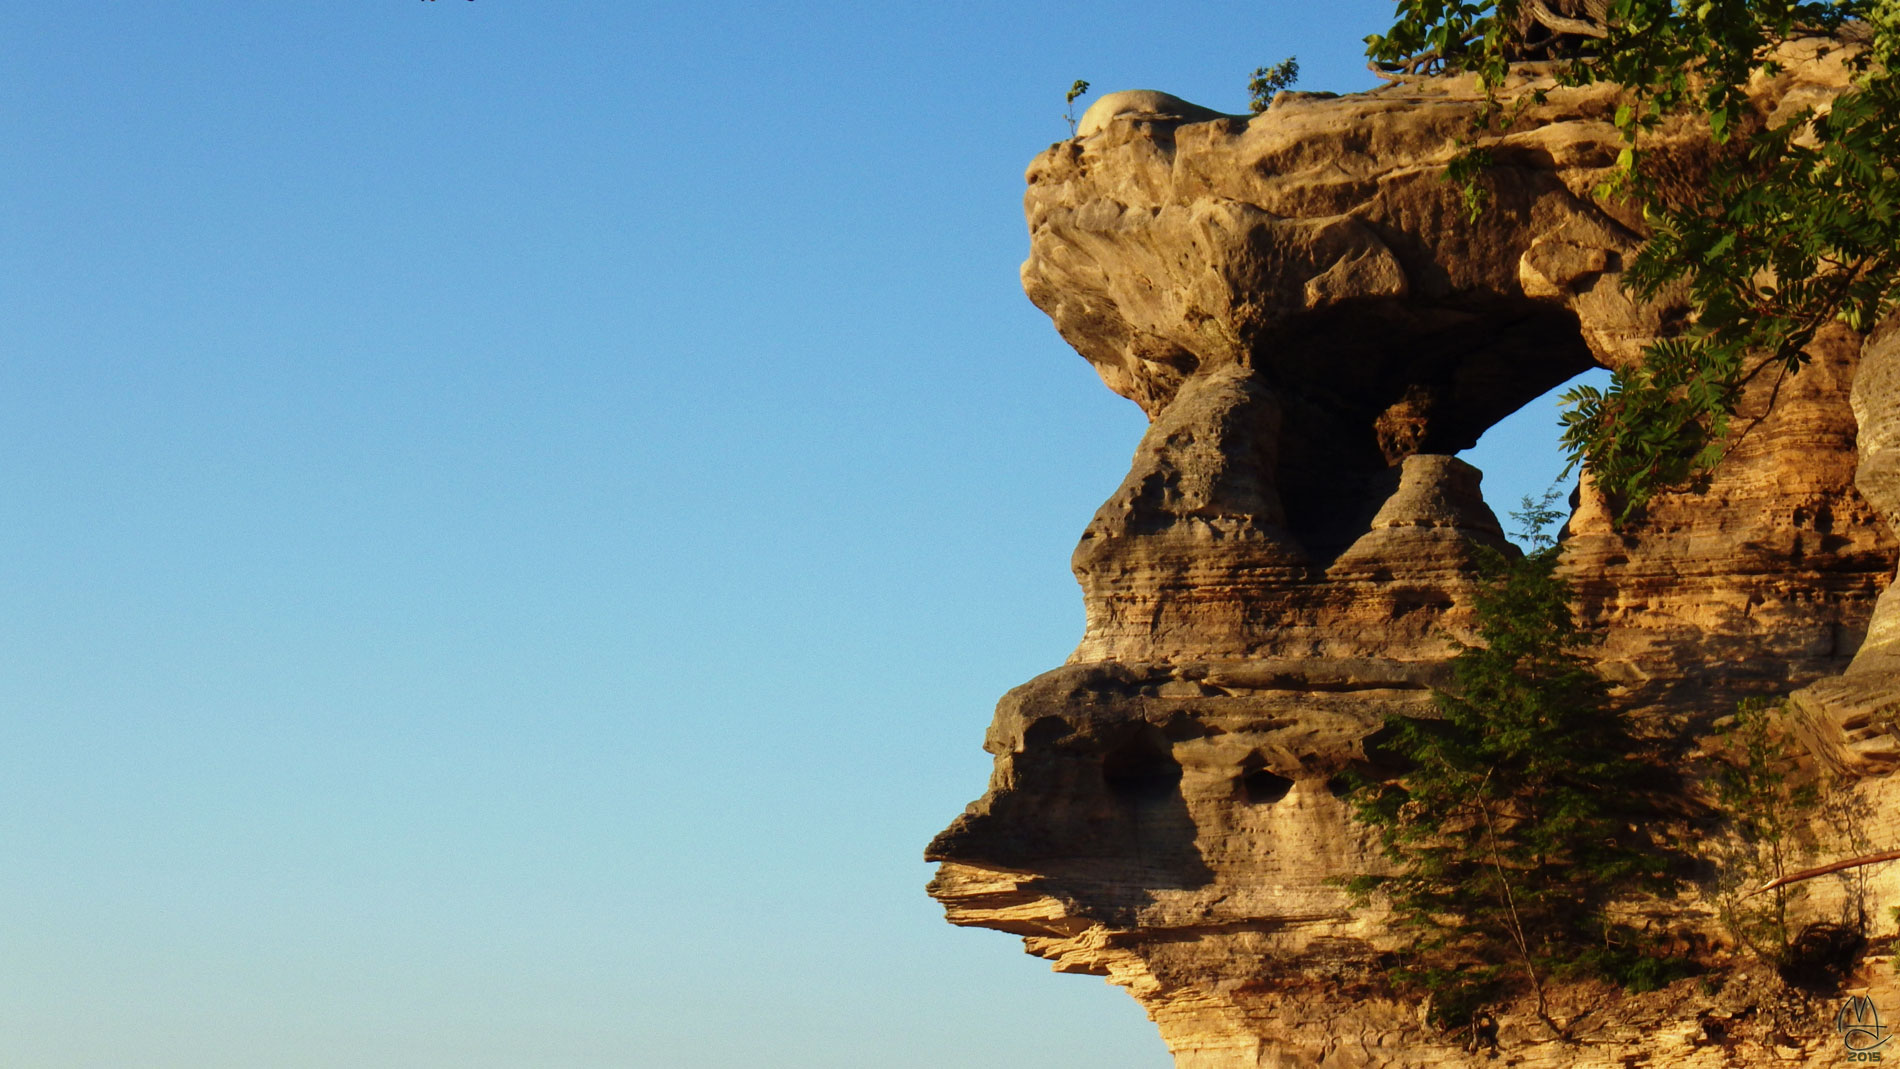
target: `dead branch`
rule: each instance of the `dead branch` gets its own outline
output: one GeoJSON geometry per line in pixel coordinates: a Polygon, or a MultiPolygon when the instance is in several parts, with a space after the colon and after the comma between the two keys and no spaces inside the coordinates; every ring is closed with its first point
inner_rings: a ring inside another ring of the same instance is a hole
{"type": "Polygon", "coordinates": [[[1433,67],[1435,64],[1442,68],[1443,60],[1439,50],[1432,49],[1396,62],[1368,61],[1367,68],[1374,74],[1389,81],[1395,81],[1414,76],[1434,73],[1433,67]]]}
{"type": "Polygon", "coordinates": [[[1597,38],[1604,38],[1609,35],[1609,31],[1593,22],[1565,17],[1552,12],[1541,0],[1528,0],[1527,9],[1534,19],[1554,32],[1597,38]]]}
{"type": "Polygon", "coordinates": [[[1745,899],[1798,882],[1852,868],[1900,859],[1900,850],[1890,850],[1847,859],[1790,874],[1771,881],[1741,897],[1745,899]]]}

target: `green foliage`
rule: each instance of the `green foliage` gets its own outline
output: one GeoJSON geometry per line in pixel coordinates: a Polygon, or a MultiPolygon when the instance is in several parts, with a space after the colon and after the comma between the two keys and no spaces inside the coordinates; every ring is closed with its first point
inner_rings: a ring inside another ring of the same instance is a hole
{"type": "Polygon", "coordinates": [[[1352,797],[1359,819],[1377,829],[1397,875],[1358,877],[1348,887],[1385,896],[1413,942],[1391,979],[1430,992],[1436,1022],[1454,1027],[1512,983],[1528,983],[1541,1000],[1541,975],[1606,975],[1637,985],[1658,983],[1668,972],[1608,910],[1614,902],[1673,887],[1650,777],[1650,752],[1607,700],[1607,688],[1580,653],[1594,638],[1577,627],[1569,607],[1570,589],[1557,573],[1560,548],[1541,532],[1557,515],[1550,495],[1519,513],[1538,548],[1514,561],[1494,553],[1474,600],[1481,643],[1457,648],[1451,690],[1434,695],[1440,719],[1391,718],[1383,748],[1406,768],[1400,777],[1376,783],[1362,778],[1352,797]]]}
{"type": "Polygon", "coordinates": [[[1435,73],[1447,70],[1477,71],[1488,86],[1500,84],[1508,70],[1507,30],[1520,0],[1500,0],[1490,3],[1469,3],[1458,0],[1397,0],[1395,25],[1385,34],[1366,37],[1368,56],[1377,64],[1414,73],[1435,73]]]}
{"type": "MultiPolygon", "coordinates": [[[[1776,383],[1805,364],[1804,347],[1831,321],[1864,331],[1894,311],[1900,292],[1900,169],[1900,91],[1888,73],[1900,46],[1900,3],[1895,0],[1616,0],[1570,6],[1599,9],[1600,18],[1555,12],[1542,0],[1398,0],[1396,25],[1366,40],[1374,64],[1397,72],[1474,71],[1492,94],[1502,85],[1513,59],[1560,57],[1559,83],[1616,82],[1627,92],[1613,119],[1626,140],[1613,187],[1600,193],[1638,197],[1653,235],[1626,274],[1628,283],[1645,299],[1682,286],[1692,313],[1684,333],[1653,344],[1640,364],[1619,369],[1607,391],[1582,386],[1567,393],[1563,441],[1573,463],[1588,463],[1599,486],[1630,515],[1659,490],[1684,484],[1719,461],[1732,444],[1738,403],[1748,385],[1768,375],[1776,383]],[[1743,91],[1752,77],[1775,73],[1774,46],[1797,36],[1834,32],[1853,22],[1867,43],[1854,57],[1855,85],[1823,111],[1805,110],[1767,129],[1754,114],[1743,91]],[[1739,138],[1740,148],[1720,155],[1711,178],[1689,196],[1666,192],[1644,166],[1642,134],[1683,113],[1701,117],[1718,146],[1739,138]]],[[[1472,193],[1483,161],[1466,164],[1467,207],[1482,208],[1482,193],[1472,193]]],[[[1480,119],[1487,126],[1498,117],[1495,101],[1480,119]]]]}
{"type": "Polygon", "coordinates": [[[1556,506],[1565,496],[1554,486],[1545,491],[1537,500],[1526,495],[1521,498],[1519,509],[1509,513],[1520,527],[1513,533],[1518,539],[1539,550],[1548,548],[1554,544],[1555,538],[1548,532],[1565,518],[1565,513],[1556,506]]]}
{"type": "Polygon", "coordinates": [[[1785,875],[1796,856],[1798,833],[1813,819],[1820,804],[1819,784],[1802,779],[1793,755],[1798,746],[1778,721],[1774,704],[1751,699],[1719,728],[1712,751],[1716,766],[1712,782],[1716,800],[1731,822],[1735,841],[1716,845],[1714,858],[1720,873],[1718,898],[1722,919],[1736,939],[1768,964],[1779,966],[1787,961],[1797,930],[1790,920],[1790,906],[1807,891],[1805,884],[1781,888],[1760,896],[1744,897],[1754,888],[1785,875]]]}
{"type": "Polygon", "coordinates": [[[1772,375],[1775,385],[1806,363],[1805,346],[1832,320],[1866,331],[1894,310],[1900,289],[1900,175],[1893,154],[1900,141],[1900,86],[1883,77],[1837,100],[1826,116],[1810,116],[1755,135],[1742,158],[1718,165],[1706,197],[1681,205],[1655,204],[1646,211],[1651,237],[1625,276],[1640,296],[1650,299],[1674,283],[1686,283],[1697,315],[1686,334],[1651,345],[1643,363],[1618,370],[1606,392],[1580,386],[1566,394],[1565,445],[1573,454],[1586,453],[1599,484],[1636,508],[1659,486],[1679,484],[1721,459],[1742,390],[1759,377],[1772,375]]]}
{"type": "Polygon", "coordinates": [[[1297,57],[1290,57],[1275,66],[1255,68],[1248,84],[1251,111],[1257,114],[1263,112],[1270,106],[1275,95],[1281,91],[1289,88],[1297,82],[1299,74],[1297,57]]]}
{"type": "Polygon", "coordinates": [[[1077,120],[1073,112],[1074,102],[1089,91],[1090,83],[1084,80],[1078,79],[1072,85],[1065,95],[1065,106],[1064,119],[1068,123],[1072,137],[1076,134],[1077,120]]]}
{"type": "Polygon", "coordinates": [[[1450,161],[1443,179],[1460,189],[1467,221],[1474,223],[1481,218],[1491,199],[1491,194],[1480,179],[1495,162],[1488,149],[1468,147],[1450,161]]]}

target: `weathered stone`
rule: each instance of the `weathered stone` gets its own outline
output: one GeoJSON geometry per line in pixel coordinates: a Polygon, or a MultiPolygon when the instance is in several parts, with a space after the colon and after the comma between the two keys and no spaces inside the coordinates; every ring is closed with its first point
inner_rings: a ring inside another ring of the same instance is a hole
{"type": "MultiPolygon", "coordinates": [[[[1339,794],[1338,773],[1371,760],[1366,743],[1390,715],[1429,716],[1455,641],[1469,641],[1481,549],[1507,549],[1474,469],[1450,456],[1525,402],[1593,365],[1620,366],[1681,321],[1679,295],[1638,303],[1621,290],[1621,270],[1643,235],[1630,206],[1592,195],[1616,157],[1615,88],[1554,89],[1531,78],[1509,89],[1551,88],[1509,133],[1489,138],[1488,209],[1474,222],[1445,174],[1482,99],[1471,79],[1424,79],[1349,97],[1282,93],[1262,116],[1224,116],[1153,91],[1107,95],[1028,170],[1026,291],[1106,382],[1152,417],[1127,479],[1090,522],[1072,561],[1087,606],[1087,630],[1070,662],[1006,695],[985,743],[996,762],[988,792],[929,846],[940,872],[930,888],[954,923],[1010,930],[1060,971],[1103,974],[1142,1001],[1183,1067],[1482,1065],[1488,1058],[1447,1043],[1378,984],[1378,956],[1402,945],[1378,907],[1356,904],[1333,881],[1387,864],[1339,794]]],[[[1666,495],[1619,528],[1586,477],[1565,533],[1564,567],[1619,701],[1657,728],[1691,736],[1744,695],[1778,693],[1857,669],[1811,689],[1800,722],[1822,761],[1869,777],[1856,790],[1867,834],[1900,833],[1899,747],[1887,733],[1897,690],[1875,674],[1900,658],[1900,603],[1874,604],[1893,574],[1897,545],[1886,524],[1900,514],[1900,345],[1834,328],[1815,341],[1808,369],[1745,399],[1742,435],[1700,493],[1666,495]]],[[[1571,1023],[1577,1044],[1557,1043],[1535,1019],[1507,1013],[1499,1033],[1511,1064],[1658,1066],[1838,1061],[1838,1039],[1767,1026],[1777,985],[1744,968],[1717,992],[1681,985],[1637,999],[1591,985],[1555,985],[1553,1013],[1571,1023]]],[[[1763,115],[1846,84],[1839,49],[1817,40],[1790,49],[1784,72],[1756,87],[1763,115]]],[[[1665,128],[1651,148],[1687,184],[1707,168],[1703,133],[1665,128]]],[[[1654,922],[1720,942],[1708,903],[1693,894],[1654,922]]],[[[1900,903],[1900,875],[1869,883],[1874,900],[1900,903]]],[[[1859,978],[1887,995],[1900,994],[1886,969],[1859,978]]]]}
{"type": "Polygon", "coordinates": [[[1091,137],[1116,122],[1200,122],[1223,117],[1222,113],[1191,103],[1169,94],[1152,90],[1129,90],[1109,93],[1099,98],[1087,109],[1077,125],[1076,137],[1091,137]]]}
{"type": "Polygon", "coordinates": [[[1480,493],[1481,472],[1456,458],[1430,454],[1413,454],[1402,459],[1398,486],[1370,521],[1370,527],[1327,570],[1329,581],[1406,573],[1417,577],[1443,571],[1454,585],[1471,573],[1477,546],[1504,552],[1510,548],[1497,520],[1480,493]]]}
{"type": "MultiPolygon", "coordinates": [[[[1863,352],[1852,395],[1852,405],[1858,424],[1858,465],[1855,480],[1860,493],[1882,514],[1890,526],[1900,530],[1900,320],[1895,320],[1873,338],[1863,352]]],[[[1900,590],[1890,586],[1878,604],[1865,641],[1853,662],[1856,671],[1900,670],[1900,590]]]]}
{"type": "MultiPolygon", "coordinates": [[[[1900,767],[1900,588],[1890,585],[1878,602],[1859,649],[1844,675],[1815,683],[1792,696],[1803,740],[1825,763],[1839,772],[1862,775],[1886,774],[1900,767]]],[[[1871,338],[1862,351],[1850,398],[1858,426],[1856,485],[1863,497],[1892,525],[1900,529],[1900,320],[1893,320],[1871,338]]]]}

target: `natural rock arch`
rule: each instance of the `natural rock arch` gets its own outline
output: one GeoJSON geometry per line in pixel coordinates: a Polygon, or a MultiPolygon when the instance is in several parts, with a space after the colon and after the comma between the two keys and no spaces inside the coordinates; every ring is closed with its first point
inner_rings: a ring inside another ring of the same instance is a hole
{"type": "MultiPolygon", "coordinates": [[[[1104,974],[1143,1001],[1184,1066],[1463,1064],[1465,1055],[1423,1033],[1414,1010],[1380,998],[1366,980],[1396,936],[1327,880],[1381,864],[1336,787],[1390,714],[1429,715],[1431,686],[1443,681],[1450,637],[1468,633],[1476,546],[1504,541],[1472,469],[1451,456],[1515,408],[1590,365],[1617,366],[1676,323],[1669,299],[1641,305],[1622,293],[1617,272],[1640,238],[1640,221],[1590,193],[1615,158],[1614,88],[1557,89],[1491,144],[1490,210],[1474,223],[1443,175],[1481,101],[1470,81],[1430,79],[1351,97],[1285,93],[1260,117],[1221,116],[1160,94],[1111,94],[1028,169],[1026,291],[1111,388],[1140,405],[1152,420],[1125,481],[1090,521],[1072,560],[1089,616],[1071,661],[1005,696],[986,744],[998,761],[989,790],[929,846],[941,870],[931,887],[953,922],[1011,930],[1060,971],[1104,974]]],[[[1784,691],[1840,672],[1858,649],[1897,551],[1882,515],[1856,491],[1854,383],[1862,339],[1839,329],[1823,335],[1770,414],[1755,396],[1743,414],[1765,416],[1714,474],[1705,494],[1659,496],[1642,522],[1619,531],[1587,489],[1569,525],[1566,569],[1585,621],[1606,633],[1598,666],[1630,708],[1686,724],[1742,694],[1784,691]]],[[[1855,760],[1851,700],[1834,694],[1812,700],[1813,737],[1855,760]]],[[[1840,74],[1819,61],[1794,68],[1764,93],[1810,92],[1840,74]]],[[[1604,1038],[1604,1056],[1682,1064],[1680,1050],[1604,1038]]],[[[1694,158],[1697,135],[1676,130],[1672,150],[1694,158]]]]}

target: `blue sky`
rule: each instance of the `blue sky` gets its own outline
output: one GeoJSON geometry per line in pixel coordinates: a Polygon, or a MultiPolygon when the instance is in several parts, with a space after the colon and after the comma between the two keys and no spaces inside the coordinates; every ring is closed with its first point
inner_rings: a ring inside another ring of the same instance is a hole
{"type": "MultiPolygon", "coordinates": [[[[39,1069],[173,1067],[1166,1067],[1167,1054],[1128,996],[1092,978],[1056,977],[1003,934],[952,930],[924,894],[923,843],[983,788],[982,730],[1000,693],[1065,658],[1082,624],[1067,557],[1087,517],[1119,480],[1142,425],[1019,293],[1021,171],[1065,132],[1061,95],[1076,77],[1242,110],[1248,71],[1297,53],[1307,88],[1366,88],[1358,39],[1389,21],[1390,5],[1132,4],[620,4],[511,0],[73,5],[21,0],[0,11],[0,520],[0,959],[0,1063],[39,1069]]],[[[1511,502],[1555,473],[1548,405],[1498,449],[1527,467],[1491,493],[1511,502]]]]}

